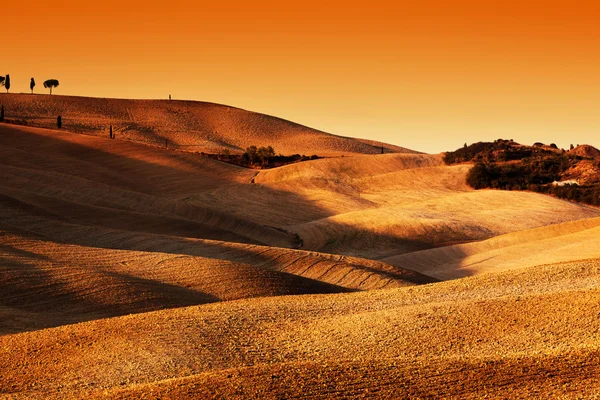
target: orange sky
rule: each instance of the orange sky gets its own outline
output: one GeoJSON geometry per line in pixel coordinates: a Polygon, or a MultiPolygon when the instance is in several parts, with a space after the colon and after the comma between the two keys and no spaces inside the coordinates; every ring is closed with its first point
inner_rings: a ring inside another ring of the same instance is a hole
{"type": "Polygon", "coordinates": [[[581,143],[600,144],[600,2],[576,1],[377,1],[303,1],[293,5],[280,1],[228,2],[224,5],[199,1],[118,1],[90,2],[25,0],[3,5],[0,26],[0,75],[11,74],[13,92],[27,92],[30,76],[36,78],[41,93],[43,79],[58,78],[62,85],[53,93],[104,97],[165,98],[170,94],[175,98],[218,102],[275,115],[336,134],[376,139],[427,152],[449,150],[474,141],[511,138],[524,143],[555,142],[560,146],[581,143]]]}

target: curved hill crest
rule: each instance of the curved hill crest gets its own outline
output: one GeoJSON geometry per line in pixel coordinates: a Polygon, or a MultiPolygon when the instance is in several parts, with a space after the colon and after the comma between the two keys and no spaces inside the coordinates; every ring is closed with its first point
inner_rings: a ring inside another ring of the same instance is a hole
{"type": "Polygon", "coordinates": [[[56,117],[62,115],[63,130],[108,137],[110,124],[118,140],[129,140],[164,146],[166,140],[171,148],[195,152],[218,153],[227,150],[236,153],[242,152],[251,145],[262,146],[272,145],[277,152],[285,155],[298,154],[326,156],[349,154],[379,154],[382,148],[389,153],[417,153],[412,150],[393,145],[365,139],[359,139],[335,135],[304,126],[281,118],[214,103],[184,100],[136,100],[53,95],[3,94],[1,100],[4,105],[7,119],[27,121],[28,125],[50,128],[56,127],[56,117]]]}

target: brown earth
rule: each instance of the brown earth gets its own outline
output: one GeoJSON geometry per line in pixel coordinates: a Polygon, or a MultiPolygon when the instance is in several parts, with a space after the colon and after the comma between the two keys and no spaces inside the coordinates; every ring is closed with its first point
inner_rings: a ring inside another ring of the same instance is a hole
{"type": "Polygon", "coordinates": [[[440,155],[408,154],[358,155],[309,161],[257,173],[186,152],[171,151],[140,143],[54,130],[2,124],[0,132],[0,398],[445,398],[592,397],[600,394],[600,305],[600,209],[527,192],[473,191],[464,182],[469,165],[444,166],[440,155]]]}
{"type": "Polygon", "coordinates": [[[596,395],[600,389],[599,300],[600,261],[590,260],[490,274],[424,286],[347,294],[271,297],[180,308],[94,321],[38,331],[0,337],[1,392],[31,398],[63,397],[86,398],[192,398],[301,398],[444,397],[459,398],[572,397],[596,395]]]}
{"type": "Polygon", "coordinates": [[[4,104],[7,119],[21,120],[32,126],[55,128],[57,116],[61,114],[64,130],[105,137],[109,137],[109,126],[112,125],[116,139],[142,142],[163,147],[167,139],[169,147],[195,152],[218,153],[224,150],[241,153],[249,146],[273,146],[277,152],[285,155],[298,154],[327,156],[346,154],[379,154],[383,145],[385,152],[402,152],[414,153],[414,151],[388,144],[364,139],[357,139],[329,134],[279,118],[224,105],[204,102],[173,100],[139,100],[98,98],[52,95],[0,94],[0,102],[4,104]]]}
{"type": "Polygon", "coordinates": [[[588,145],[580,145],[569,151],[569,153],[570,153],[586,158],[600,158],[600,150],[592,146],[588,145]]]}

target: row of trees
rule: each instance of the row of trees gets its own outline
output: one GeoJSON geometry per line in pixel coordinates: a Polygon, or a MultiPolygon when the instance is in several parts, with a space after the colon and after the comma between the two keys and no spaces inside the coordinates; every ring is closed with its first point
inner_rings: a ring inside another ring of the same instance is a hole
{"type": "MultiPolygon", "coordinates": [[[[10,73],[5,76],[0,76],[0,86],[2,86],[6,89],[8,93],[11,86],[10,73]]],[[[47,79],[43,84],[44,88],[50,89],[50,96],[52,93],[52,89],[59,86],[59,81],[55,79],[47,79]]],[[[32,94],[36,85],[35,79],[32,77],[30,81],[30,88],[32,94]]]]}
{"type": "Polygon", "coordinates": [[[261,147],[253,146],[249,146],[243,154],[232,154],[227,149],[218,154],[201,153],[203,156],[240,166],[251,168],[272,168],[301,161],[314,160],[321,157],[315,155],[309,156],[297,154],[286,156],[279,154],[278,156],[272,146],[261,147]]]}

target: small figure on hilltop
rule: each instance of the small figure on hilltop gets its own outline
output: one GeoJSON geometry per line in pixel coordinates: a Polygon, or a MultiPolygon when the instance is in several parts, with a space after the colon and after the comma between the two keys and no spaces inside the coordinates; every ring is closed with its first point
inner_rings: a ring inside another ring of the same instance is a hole
{"type": "Polygon", "coordinates": [[[1,105],[0,112],[0,122],[3,122],[4,120],[4,105],[1,105]]]}
{"type": "Polygon", "coordinates": [[[49,88],[50,90],[50,95],[52,95],[52,89],[59,86],[59,81],[55,79],[49,79],[44,82],[44,88],[49,88]]]}
{"type": "Polygon", "coordinates": [[[169,102],[171,99],[171,94],[169,94],[169,102]]]}
{"type": "Polygon", "coordinates": [[[31,94],[33,94],[34,88],[36,84],[34,78],[32,77],[30,82],[30,86],[31,94]]]}
{"type": "Polygon", "coordinates": [[[59,115],[57,118],[57,125],[58,129],[61,129],[62,125],[62,117],[59,115]]]}
{"type": "Polygon", "coordinates": [[[109,137],[112,139],[114,139],[112,124],[111,123],[109,130],[109,137]]]}

